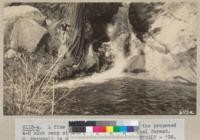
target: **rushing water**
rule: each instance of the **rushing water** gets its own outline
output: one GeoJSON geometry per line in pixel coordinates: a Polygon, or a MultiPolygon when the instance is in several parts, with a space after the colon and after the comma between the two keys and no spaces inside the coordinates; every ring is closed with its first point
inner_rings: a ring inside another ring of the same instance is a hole
{"type": "MultiPolygon", "coordinates": [[[[197,113],[196,112],[196,85],[191,85],[182,83],[174,82],[170,82],[162,77],[168,74],[162,70],[162,66],[156,66],[157,69],[161,69],[161,71],[155,73],[160,80],[152,80],[146,75],[139,76],[128,74],[122,73],[127,66],[128,61],[130,57],[135,54],[131,51],[131,56],[127,58],[128,57],[124,57],[123,46],[127,33],[121,35],[114,39],[112,35],[115,31],[115,25],[109,25],[107,30],[108,36],[112,39],[108,43],[110,47],[110,52],[113,57],[114,55],[114,63],[113,68],[104,72],[100,73],[95,73],[92,75],[87,77],[74,79],[75,80],[68,80],[61,83],[55,85],[56,92],[55,101],[56,101],[54,114],[85,115],[116,115],[145,115],[143,114],[152,115],[176,115],[182,112],[193,114],[197,113]],[[141,78],[137,80],[137,76],[141,78]],[[140,79],[143,77],[145,79],[140,79]]],[[[133,50],[136,50],[133,45],[133,50]]],[[[118,18],[122,18],[120,15],[118,18]]],[[[92,53],[88,54],[92,56],[92,53]]],[[[151,70],[150,72],[150,78],[151,76],[151,70]]],[[[92,52],[90,49],[89,52],[92,52]]]]}
{"type": "Polygon", "coordinates": [[[114,114],[123,115],[142,115],[146,114],[150,115],[152,114],[157,115],[171,114],[169,115],[178,114],[183,110],[190,111],[191,114],[196,112],[196,90],[195,85],[188,85],[181,83],[177,83],[157,81],[147,80],[142,80],[131,78],[118,78],[114,79],[101,83],[87,84],[81,87],[75,88],[69,93],[68,89],[62,88],[58,88],[56,92],[60,99],[55,107],[55,114],[59,114],[82,115],[86,114],[95,115],[116,115],[114,114]]]}
{"type": "Polygon", "coordinates": [[[176,115],[185,112],[185,114],[196,114],[196,85],[192,85],[164,80],[151,80],[147,75],[137,76],[141,74],[133,76],[130,74],[126,74],[122,72],[127,65],[127,59],[123,57],[123,52],[116,45],[116,43],[111,44],[111,45],[111,51],[115,58],[114,64],[113,68],[104,72],[100,73],[95,73],[91,76],[69,80],[59,83],[55,86],[56,92],[56,99],[55,110],[54,114],[83,115],[123,115],[167,115],[176,115]],[[140,79],[135,78],[138,76],[140,79]],[[142,76],[145,79],[141,79],[142,76]]]}
{"type": "Polygon", "coordinates": [[[56,92],[56,99],[55,110],[54,114],[85,115],[116,115],[145,115],[143,114],[152,115],[176,115],[185,112],[185,114],[196,114],[196,85],[192,85],[164,80],[152,80],[145,74],[141,76],[128,74],[123,73],[124,68],[127,66],[127,58],[124,57],[123,53],[117,45],[117,43],[111,42],[111,52],[115,57],[113,68],[104,72],[100,73],[95,73],[91,76],[69,80],[59,83],[55,86],[56,92]],[[137,76],[141,78],[137,80],[137,76]],[[142,76],[145,79],[141,79],[142,76]]]}

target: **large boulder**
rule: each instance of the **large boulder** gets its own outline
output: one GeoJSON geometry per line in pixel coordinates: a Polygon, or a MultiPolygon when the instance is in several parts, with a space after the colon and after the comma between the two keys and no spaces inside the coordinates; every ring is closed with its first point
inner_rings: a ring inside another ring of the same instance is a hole
{"type": "Polygon", "coordinates": [[[44,24],[46,17],[42,15],[42,13],[36,8],[31,6],[25,5],[22,5],[18,6],[9,6],[4,8],[4,43],[7,45],[9,45],[10,41],[10,35],[12,31],[14,25],[17,21],[18,19],[22,18],[31,19],[35,21],[39,24],[41,25],[44,24]]]}
{"type": "Polygon", "coordinates": [[[38,24],[38,23],[31,19],[19,19],[15,24],[12,31],[11,38],[11,43],[10,47],[14,50],[18,51],[21,50],[27,52],[32,53],[36,51],[38,47],[38,45],[43,37],[47,34],[48,34],[47,30],[43,27],[38,24]]]}
{"type": "Polygon", "coordinates": [[[9,6],[4,8],[4,22],[8,24],[11,24],[15,22],[20,18],[27,18],[32,19],[41,24],[43,24],[45,20],[46,17],[44,16],[43,15],[37,8],[27,5],[22,5],[18,6],[9,6]]]}
{"type": "Polygon", "coordinates": [[[141,50],[140,54],[136,55],[133,56],[129,58],[127,65],[127,68],[124,70],[127,72],[138,73],[145,72],[145,56],[143,52],[141,50]]]}

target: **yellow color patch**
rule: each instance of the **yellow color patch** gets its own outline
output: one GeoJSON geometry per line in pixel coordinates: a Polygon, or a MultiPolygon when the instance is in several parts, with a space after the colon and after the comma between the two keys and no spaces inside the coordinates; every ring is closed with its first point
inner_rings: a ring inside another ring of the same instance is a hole
{"type": "Polygon", "coordinates": [[[106,132],[113,132],[113,126],[107,126],[106,128],[106,132]]]}

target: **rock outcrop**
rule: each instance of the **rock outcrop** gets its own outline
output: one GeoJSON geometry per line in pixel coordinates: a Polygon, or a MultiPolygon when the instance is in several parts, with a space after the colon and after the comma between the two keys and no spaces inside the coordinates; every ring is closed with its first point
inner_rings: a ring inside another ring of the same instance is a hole
{"type": "Polygon", "coordinates": [[[10,41],[10,36],[14,25],[18,20],[18,19],[22,18],[31,19],[35,21],[36,22],[41,25],[45,23],[45,19],[46,17],[36,8],[31,6],[25,5],[20,5],[18,6],[9,6],[4,8],[4,41],[6,49],[6,51],[9,47],[10,41]]]}
{"type": "MultiPolygon", "coordinates": [[[[196,50],[197,44],[197,25],[198,21],[197,14],[197,6],[193,3],[179,3],[179,5],[173,4],[165,4],[164,6],[165,12],[163,12],[162,16],[156,20],[156,21],[152,26],[152,30],[156,28],[160,28],[160,30],[159,34],[155,36],[156,40],[162,40],[161,46],[165,46],[168,50],[169,58],[162,61],[168,67],[165,69],[171,73],[173,77],[180,76],[190,81],[195,83],[196,81],[196,63],[193,62],[195,62],[197,58],[193,55],[190,54],[191,50],[196,50]],[[169,61],[170,59],[173,61],[169,61]],[[187,59],[184,58],[187,57],[187,59]],[[167,60],[168,62],[166,63],[167,60]]],[[[151,38],[148,42],[150,43],[151,38]]]]}
{"type": "MultiPolygon", "coordinates": [[[[99,71],[104,71],[112,67],[117,65],[118,68],[124,68],[129,72],[148,72],[153,79],[173,80],[182,77],[179,79],[185,79],[192,82],[196,82],[196,68],[197,36],[196,32],[197,26],[197,6],[191,2],[186,3],[182,2],[170,3],[158,3],[141,3],[121,4],[117,3],[97,4],[93,3],[80,5],[72,4],[29,4],[33,6],[24,5],[18,6],[9,6],[4,8],[5,36],[4,35],[5,45],[5,51],[12,49],[17,52],[22,50],[31,53],[35,52],[41,44],[48,33],[50,33],[50,38],[46,43],[58,52],[58,56],[64,56],[67,52],[72,58],[66,58],[59,64],[60,68],[55,71],[62,71],[59,77],[71,77],[78,72],[92,70],[92,72],[99,71]],[[65,41],[61,35],[61,24],[64,23],[69,27],[63,30],[68,37],[64,36],[65,41]],[[102,47],[106,42],[110,42],[107,48],[102,47]],[[70,72],[64,74],[65,70],[70,72]],[[47,23],[44,28],[43,23],[47,23]],[[108,30],[110,25],[112,30],[108,30]],[[107,57],[108,53],[112,54],[107,57]],[[76,11],[71,13],[68,11],[76,11]],[[36,6],[37,8],[31,7],[36,6]],[[71,16],[72,18],[67,18],[71,16]],[[91,50],[91,45],[93,46],[91,50]]],[[[8,56],[14,56],[12,51],[8,51],[8,56]]]]}
{"type": "Polygon", "coordinates": [[[128,59],[127,68],[124,70],[127,72],[138,73],[145,72],[145,63],[146,59],[145,61],[145,56],[143,51],[142,51],[137,55],[135,55],[133,56],[128,59]]]}
{"type": "MultiPolygon", "coordinates": [[[[137,37],[142,41],[145,46],[143,50],[145,54],[146,65],[145,66],[146,69],[154,79],[170,80],[174,80],[175,77],[183,77],[180,79],[186,79],[192,82],[196,82],[196,55],[197,41],[197,32],[196,34],[198,20],[197,17],[197,6],[192,2],[185,3],[184,2],[174,3],[154,3],[144,7],[143,10],[144,11],[148,10],[148,13],[144,12],[139,12],[137,16],[135,15],[130,17],[133,25],[134,31],[137,37]],[[146,16],[146,20],[141,19],[142,15],[146,16]],[[144,21],[145,22],[140,25],[140,21],[144,21]],[[134,23],[134,17],[136,21],[134,23]],[[137,20],[138,17],[141,20],[137,20]],[[143,30],[140,30],[140,26],[143,30]]],[[[136,13],[140,10],[136,4],[136,13]]]]}
{"type": "Polygon", "coordinates": [[[24,51],[29,53],[33,53],[34,52],[38,49],[38,45],[43,37],[48,33],[46,29],[39,25],[38,23],[31,19],[19,19],[14,25],[11,36],[11,41],[10,48],[17,51],[24,51]]]}

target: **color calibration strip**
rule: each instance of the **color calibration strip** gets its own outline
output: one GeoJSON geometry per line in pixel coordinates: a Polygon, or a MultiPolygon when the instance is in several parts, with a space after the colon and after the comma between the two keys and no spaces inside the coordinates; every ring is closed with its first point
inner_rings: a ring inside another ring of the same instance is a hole
{"type": "Polygon", "coordinates": [[[74,133],[130,133],[137,132],[138,130],[138,121],[70,121],[69,124],[69,132],[74,133]]]}

